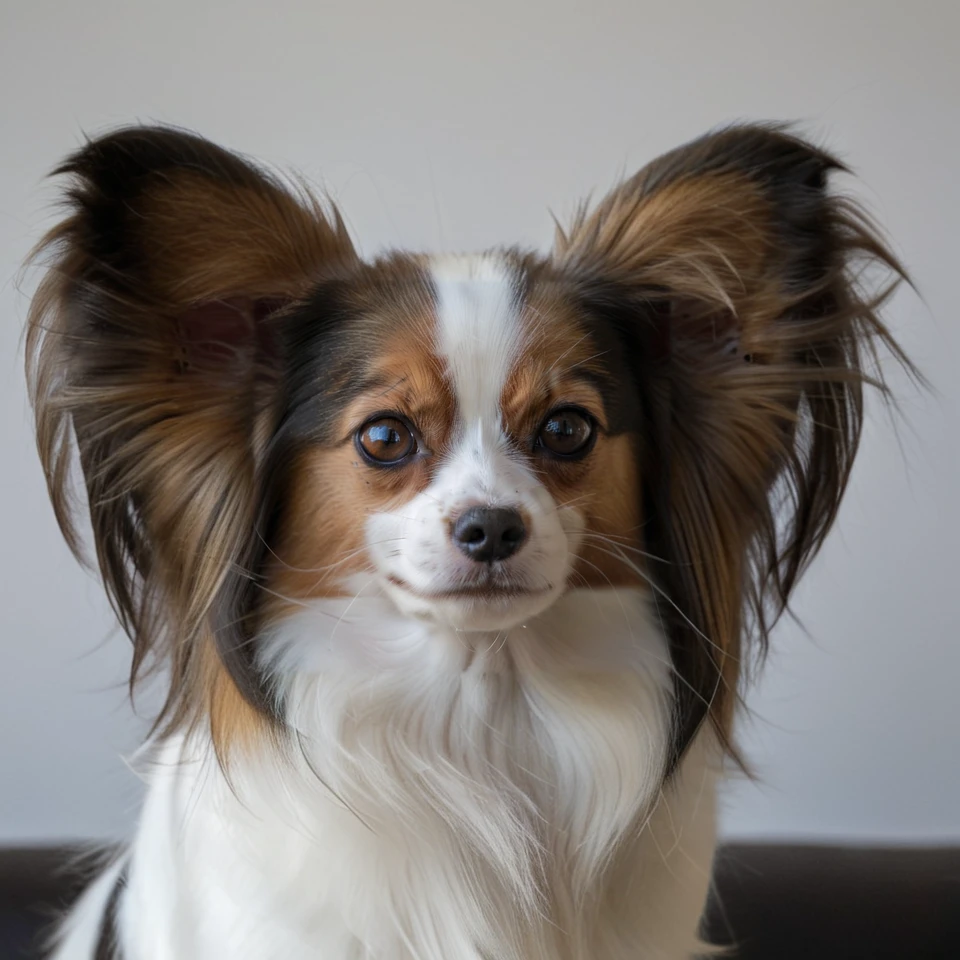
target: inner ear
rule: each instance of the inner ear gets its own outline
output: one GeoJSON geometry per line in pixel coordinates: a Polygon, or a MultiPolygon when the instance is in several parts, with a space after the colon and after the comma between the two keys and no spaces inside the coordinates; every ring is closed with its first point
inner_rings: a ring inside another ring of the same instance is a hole
{"type": "Polygon", "coordinates": [[[259,361],[269,364],[277,360],[279,351],[275,315],[290,303],[290,299],[269,298],[231,297],[193,305],[177,318],[177,336],[181,351],[181,372],[229,367],[237,364],[247,367],[259,361]]]}
{"type": "Polygon", "coordinates": [[[647,344],[648,354],[658,359],[667,360],[680,356],[705,362],[720,359],[740,359],[751,363],[753,358],[745,346],[740,321],[732,307],[697,298],[668,295],[652,304],[652,322],[647,344]]]}
{"type": "Polygon", "coordinates": [[[730,306],[693,298],[680,298],[669,300],[668,317],[666,321],[670,330],[670,341],[674,349],[708,359],[737,359],[750,363],[753,358],[744,342],[742,324],[734,309],[730,306]]]}

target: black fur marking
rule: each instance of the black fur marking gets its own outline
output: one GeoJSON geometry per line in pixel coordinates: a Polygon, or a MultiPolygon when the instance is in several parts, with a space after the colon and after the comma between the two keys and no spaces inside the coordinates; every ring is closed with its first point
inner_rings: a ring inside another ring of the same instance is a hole
{"type": "Polygon", "coordinates": [[[127,881],[127,866],[124,866],[117,878],[110,896],[106,904],[102,918],[100,932],[92,960],[123,960],[120,950],[118,931],[118,915],[119,903],[127,881]]]}
{"type": "MultiPolygon", "coordinates": [[[[130,276],[146,268],[145,254],[137,240],[141,233],[137,207],[146,187],[166,177],[186,172],[229,186],[254,190],[261,188],[265,179],[275,185],[273,178],[239,156],[195,134],[173,128],[123,128],[90,142],[53,171],[54,175],[69,175],[76,178],[76,185],[67,192],[66,199],[84,215],[82,243],[111,285],[127,287],[130,276]]],[[[128,292],[141,293],[138,287],[128,292]]]]}

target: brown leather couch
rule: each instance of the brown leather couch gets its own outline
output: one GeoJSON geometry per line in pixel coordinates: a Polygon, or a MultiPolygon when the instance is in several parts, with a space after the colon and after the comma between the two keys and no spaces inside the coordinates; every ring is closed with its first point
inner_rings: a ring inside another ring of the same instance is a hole
{"type": "MultiPolygon", "coordinates": [[[[737,945],[730,955],[745,960],[960,960],[960,848],[910,849],[868,849],[816,846],[730,845],[722,851],[716,867],[715,891],[705,923],[714,941],[737,945]]],[[[52,919],[75,897],[80,883],[70,851],[62,848],[0,849],[0,960],[32,960],[41,956],[40,945],[52,919]]]]}

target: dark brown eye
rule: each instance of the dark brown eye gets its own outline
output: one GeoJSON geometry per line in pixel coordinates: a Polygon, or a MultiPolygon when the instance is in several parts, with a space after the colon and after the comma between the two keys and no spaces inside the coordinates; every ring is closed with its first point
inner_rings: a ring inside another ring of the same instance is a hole
{"type": "Polygon", "coordinates": [[[356,442],[359,450],[368,460],[376,464],[389,465],[398,464],[416,452],[417,444],[412,429],[403,421],[393,417],[386,416],[373,419],[364,424],[356,434],[356,442]]]}
{"type": "Polygon", "coordinates": [[[555,411],[548,416],[542,425],[537,436],[536,444],[555,456],[563,458],[576,458],[586,455],[592,447],[595,431],[593,420],[585,413],[575,408],[563,408],[555,411]]]}

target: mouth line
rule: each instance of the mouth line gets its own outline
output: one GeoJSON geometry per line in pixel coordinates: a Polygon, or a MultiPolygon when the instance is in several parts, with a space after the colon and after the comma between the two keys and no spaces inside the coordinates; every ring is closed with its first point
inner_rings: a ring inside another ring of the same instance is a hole
{"type": "Polygon", "coordinates": [[[409,583],[393,576],[388,576],[388,582],[414,595],[427,600],[460,599],[500,600],[539,596],[550,592],[550,586],[540,589],[532,589],[515,585],[504,585],[488,584],[466,585],[452,589],[426,592],[415,589],[409,583]]]}

